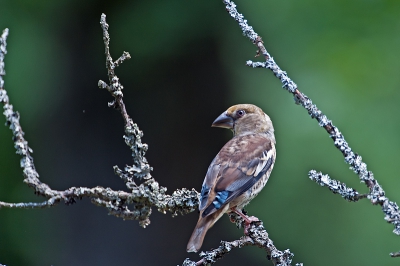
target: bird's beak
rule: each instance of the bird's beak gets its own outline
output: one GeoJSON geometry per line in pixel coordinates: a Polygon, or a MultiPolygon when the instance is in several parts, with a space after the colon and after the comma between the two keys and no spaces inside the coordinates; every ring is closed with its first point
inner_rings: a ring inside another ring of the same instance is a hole
{"type": "Polygon", "coordinates": [[[216,120],[212,123],[212,127],[217,127],[224,128],[233,129],[234,123],[234,122],[233,118],[227,115],[226,112],[225,112],[215,119],[216,120]]]}

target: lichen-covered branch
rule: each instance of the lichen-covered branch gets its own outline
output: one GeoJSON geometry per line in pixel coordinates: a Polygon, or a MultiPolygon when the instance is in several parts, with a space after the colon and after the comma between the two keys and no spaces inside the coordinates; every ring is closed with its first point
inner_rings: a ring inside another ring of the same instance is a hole
{"type": "Polygon", "coordinates": [[[7,39],[9,31],[9,29],[7,28],[5,29],[4,29],[1,36],[0,37],[0,89],[4,89],[4,83],[3,76],[5,75],[5,71],[4,58],[7,53],[6,47],[7,45],[7,39]]]}
{"type": "Polygon", "coordinates": [[[340,194],[344,199],[351,201],[358,201],[359,199],[368,198],[372,204],[377,205],[375,204],[381,205],[383,211],[385,215],[385,220],[389,223],[395,224],[395,228],[393,231],[396,235],[400,235],[399,226],[399,209],[396,203],[391,201],[385,196],[385,192],[375,179],[369,179],[367,184],[369,189],[369,193],[360,195],[354,189],[346,187],[346,185],[339,182],[340,181],[333,180],[328,176],[314,170],[310,170],[309,175],[310,179],[314,181],[322,186],[327,186],[332,192],[336,194],[340,194]]]}
{"type": "Polygon", "coordinates": [[[12,106],[9,101],[9,98],[5,89],[3,77],[5,74],[5,69],[4,58],[7,52],[6,47],[6,41],[8,34],[8,29],[5,29],[1,37],[0,44],[0,101],[3,105],[3,113],[6,118],[6,124],[11,130],[13,135],[14,145],[17,154],[21,155],[20,165],[23,170],[24,182],[35,189],[35,193],[42,194],[49,198],[57,196],[56,192],[52,190],[45,184],[40,182],[38,178],[39,176],[35,168],[31,154],[34,151],[28,146],[28,142],[24,138],[24,132],[23,132],[19,122],[20,117],[18,112],[14,111],[12,106]]]}
{"type": "MultiPolygon", "coordinates": [[[[251,224],[247,234],[239,239],[229,242],[225,241],[221,241],[221,245],[217,248],[199,254],[202,259],[196,262],[186,259],[181,266],[186,266],[209,265],[214,264],[217,260],[221,259],[233,249],[236,248],[240,248],[246,246],[256,246],[267,251],[267,257],[274,265],[285,266],[291,265],[294,254],[288,249],[281,251],[277,249],[269,237],[267,232],[263,226],[262,222],[256,222],[251,224]]],[[[231,212],[230,219],[234,221],[239,228],[243,226],[243,220],[237,215],[231,212]]],[[[304,264],[300,263],[295,266],[301,266],[304,264]]]]}
{"type": "Polygon", "coordinates": [[[400,251],[395,252],[388,254],[392,257],[400,257],[400,251]]]}
{"type": "MultiPolygon", "coordinates": [[[[263,68],[271,70],[274,74],[283,84],[283,88],[294,95],[295,103],[304,107],[312,118],[316,119],[321,127],[325,129],[333,140],[336,148],[339,149],[345,158],[345,162],[349,164],[351,169],[359,176],[360,180],[366,184],[370,191],[367,197],[374,204],[378,204],[382,206],[382,211],[384,212],[386,221],[392,223],[395,227],[393,231],[396,235],[400,235],[400,214],[398,206],[395,202],[391,201],[385,196],[385,192],[375,179],[372,172],[367,170],[367,165],[362,161],[362,157],[352,151],[352,150],[337,127],[333,125],[332,121],[326,117],[306,95],[299,91],[296,84],[288,77],[287,73],[280,68],[266,49],[261,38],[246,21],[243,15],[237,11],[235,3],[229,0],[223,0],[227,10],[232,17],[237,21],[244,35],[252,41],[258,48],[258,55],[262,55],[266,61],[260,62],[247,61],[245,65],[255,68],[263,68]]],[[[334,183],[341,184],[329,179],[330,189],[335,193],[340,193],[347,200],[351,199],[351,194],[356,192],[344,191],[349,188],[343,187],[344,190],[334,188],[334,183]],[[349,195],[345,196],[346,193],[350,193],[349,195]]],[[[309,177],[316,177],[315,172],[311,171],[309,177]]],[[[323,182],[318,184],[329,185],[323,182]]],[[[318,181],[318,178],[313,178],[313,180],[318,181]]],[[[323,179],[327,180],[326,175],[323,179]]]]}
{"type": "MultiPolygon", "coordinates": [[[[143,132],[139,128],[133,121],[127,113],[123,99],[123,95],[122,91],[123,87],[114,71],[117,66],[126,60],[131,58],[128,52],[124,52],[122,56],[114,62],[110,53],[110,37],[108,31],[109,26],[106,22],[106,15],[102,13],[100,23],[103,33],[103,38],[105,47],[106,63],[106,67],[108,71],[109,84],[100,80],[97,85],[102,89],[107,89],[115,99],[108,106],[118,109],[121,113],[124,119],[125,127],[125,133],[124,138],[125,142],[132,151],[133,165],[127,166],[122,171],[118,166],[114,166],[114,171],[125,183],[128,189],[132,191],[132,194],[137,195],[134,212],[126,212],[127,217],[134,217],[135,213],[139,214],[141,225],[145,227],[150,223],[148,218],[151,213],[151,207],[154,206],[161,212],[171,211],[175,216],[179,213],[184,214],[194,211],[198,205],[198,192],[193,189],[191,191],[186,189],[177,190],[170,196],[165,194],[167,189],[160,186],[152,177],[150,172],[152,168],[148,163],[145,154],[148,148],[147,144],[142,143],[143,132]],[[138,186],[134,178],[146,180],[138,186]]],[[[113,215],[120,216],[120,209],[110,205],[113,215]]],[[[98,204],[108,207],[106,203],[99,201],[98,204]]]]}
{"type": "Polygon", "coordinates": [[[14,111],[4,86],[3,76],[5,75],[4,64],[4,58],[6,54],[6,41],[9,31],[5,28],[0,39],[0,101],[3,105],[6,122],[12,132],[14,144],[16,151],[21,157],[20,165],[23,170],[24,182],[35,190],[35,194],[48,198],[42,202],[14,203],[0,202],[0,208],[46,208],[54,206],[62,202],[69,204],[75,203],[77,199],[90,198],[93,204],[107,208],[110,214],[124,219],[139,220],[140,225],[144,227],[150,223],[149,218],[152,206],[156,207],[162,213],[171,212],[173,216],[180,213],[185,214],[195,210],[198,203],[198,194],[195,190],[181,189],[176,191],[171,195],[166,195],[166,188],[161,187],[150,175],[151,168],[148,164],[144,155],[148,145],[141,143],[142,133],[132,121],[126,111],[122,98],[122,86],[114,72],[114,68],[131,57],[125,52],[114,64],[109,53],[109,37],[106,29],[108,25],[102,24],[106,46],[107,60],[107,68],[112,86],[108,86],[103,82],[99,82],[103,87],[108,89],[115,96],[115,101],[111,105],[119,109],[124,118],[126,135],[124,137],[126,143],[131,148],[134,161],[134,166],[126,167],[124,171],[114,166],[115,173],[123,179],[130,191],[116,191],[109,188],[97,187],[93,188],[79,187],[74,187],[61,191],[51,189],[50,186],[40,181],[38,173],[33,162],[32,151],[24,137],[24,133],[20,124],[20,117],[18,112],[14,111]],[[138,185],[134,182],[133,177],[142,178],[146,181],[138,185]]]}
{"type": "MultiPolygon", "coordinates": [[[[391,223],[395,225],[394,233],[399,235],[398,228],[399,218],[398,214],[399,212],[398,207],[396,203],[389,200],[385,195],[385,193],[382,188],[375,179],[371,181],[373,185],[368,185],[369,193],[365,194],[360,194],[355,190],[346,186],[345,184],[339,181],[331,179],[330,177],[314,170],[310,170],[309,175],[310,179],[314,181],[318,184],[322,186],[327,186],[332,192],[336,194],[340,194],[343,198],[349,201],[353,202],[357,201],[361,199],[368,198],[372,204],[380,204],[385,215],[385,220],[389,223],[391,223]]],[[[390,253],[390,257],[400,257],[400,252],[390,253]]]]}
{"type": "Polygon", "coordinates": [[[336,194],[340,194],[343,198],[351,202],[353,202],[357,201],[361,199],[367,198],[368,194],[359,194],[355,189],[347,187],[346,184],[342,183],[339,181],[331,179],[328,175],[325,175],[320,172],[314,171],[316,170],[310,170],[309,175],[310,179],[314,181],[321,186],[327,186],[332,192],[336,194]]]}
{"type": "Polygon", "coordinates": [[[115,99],[108,105],[117,109],[119,109],[124,119],[125,127],[125,132],[124,139],[126,143],[132,151],[132,154],[134,165],[125,167],[125,173],[117,167],[114,167],[116,174],[120,176],[127,184],[132,181],[131,177],[148,180],[152,178],[150,172],[152,169],[144,156],[148,149],[148,145],[141,142],[141,138],[143,137],[143,133],[128,115],[123,100],[123,95],[122,91],[123,87],[114,71],[117,66],[126,60],[131,58],[129,53],[125,52],[123,54],[115,63],[111,56],[109,47],[110,39],[108,31],[109,26],[106,22],[106,15],[102,13],[100,22],[103,32],[103,38],[105,47],[106,63],[110,86],[101,80],[98,82],[98,86],[103,89],[107,89],[115,99]]]}
{"type": "Polygon", "coordinates": [[[14,203],[0,202],[0,208],[4,207],[9,208],[28,209],[35,209],[46,208],[58,204],[61,199],[58,197],[53,197],[48,200],[40,203],[14,203]]]}

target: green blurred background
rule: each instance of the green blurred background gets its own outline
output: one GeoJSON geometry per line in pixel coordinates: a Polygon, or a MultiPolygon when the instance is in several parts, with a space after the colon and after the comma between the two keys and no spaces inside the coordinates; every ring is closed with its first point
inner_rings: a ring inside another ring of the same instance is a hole
{"type": "MultiPolygon", "coordinates": [[[[235,21],[227,14],[221,1],[145,0],[115,1],[65,1],[0,0],[0,29],[10,28],[7,48],[5,85],[13,105],[21,114],[21,124],[31,147],[41,179],[55,189],[63,190],[73,186],[108,186],[114,189],[125,189],[123,183],[113,173],[112,165],[131,164],[130,152],[123,142],[123,123],[119,113],[106,106],[111,97],[108,92],[97,89],[97,80],[107,80],[101,29],[99,23],[101,12],[106,13],[110,27],[112,56],[117,59],[125,49],[134,57],[116,70],[124,87],[125,100],[129,113],[145,133],[144,142],[149,144],[148,160],[154,168],[153,176],[170,192],[182,187],[200,189],[208,165],[221,147],[232,135],[226,130],[210,128],[211,122],[228,107],[237,103],[255,103],[271,116],[276,130],[278,155],[274,171],[266,188],[247,208],[249,214],[261,218],[276,246],[282,250],[289,248],[295,254],[294,261],[312,265],[400,265],[400,259],[389,258],[389,252],[400,251],[400,238],[392,233],[393,226],[385,222],[379,206],[373,206],[366,200],[353,204],[310,181],[307,176],[308,170],[317,169],[363,192],[367,189],[350,170],[326,133],[300,106],[293,104],[292,96],[283,90],[279,81],[267,70],[246,68],[245,61],[254,58],[256,48],[243,36],[235,21]]],[[[400,143],[398,118],[400,90],[400,2],[396,0],[318,1],[314,0],[294,1],[239,0],[238,8],[262,37],[268,50],[279,64],[299,86],[340,129],[355,152],[360,153],[391,200],[400,202],[400,181],[397,168],[400,143]]],[[[0,263],[10,265],[178,265],[187,257],[195,260],[199,256],[185,252],[186,243],[197,220],[197,213],[174,218],[154,211],[149,228],[141,229],[136,221],[125,221],[107,214],[107,210],[92,205],[86,198],[71,206],[60,205],[51,209],[37,210],[0,209],[0,263]]],[[[0,126],[0,200],[10,202],[43,201],[23,184],[19,158],[14,152],[10,129],[0,126]]],[[[270,265],[263,250],[253,247],[235,250],[217,265],[270,265]]],[[[218,245],[220,240],[238,239],[244,233],[223,217],[207,234],[203,249],[209,249],[218,245]]]]}

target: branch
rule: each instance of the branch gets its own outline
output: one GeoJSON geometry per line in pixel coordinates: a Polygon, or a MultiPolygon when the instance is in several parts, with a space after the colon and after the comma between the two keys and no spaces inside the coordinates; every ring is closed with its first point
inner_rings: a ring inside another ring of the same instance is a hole
{"type": "Polygon", "coordinates": [[[46,208],[57,204],[62,199],[60,199],[57,197],[53,197],[48,200],[40,203],[12,203],[0,202],[0,208],[3,207],[10,208],[29,209],[35,209],[46,208]]]}
{"type": "MultiPolygon", "coordinates": [[[[19,122],[19,113],[13,110],[13,106],[10,104],[8,95],[4,87],[4,81],[2,77],[5,75],[4,65],[4,58],[7,53],[6,48],[6,39],[8,35],[8,29],[5,29],[0,39],[0,102],[3,104],[4,114],[6,118],[6,125],[8,125],[11,130],[13,135],[14,145],[17,154],[21,155],[20,165],[23,170],[24,182],[35,189],[35,193],[40,194],[50,199],[58,196],[57,191],[51,190],[50,187],[45,184],[40,182],[38,178],[39,176],[35,168],[31,154],[34,151],[28,146],[28,142],[24,138],[24,133],[19,122]]],[[[4,203],[1,206],[15,207],[16,205],[8,205],[4,203]]],[[[24,206],[24,204],[19,204],[18,206],[24,206]]],[[[28,203],[32,206],[36,204],[28,203]]]]}
{"type": "MultiPolygon", "coordinates": [[[[400,236],[400,214],[398,206],[395,202],[391,201],[385,196],[385,192],[375,179],[372,172],[367,170],[367,165],[362,161],[362,157],[352,151],[352,150],[337,127],[333,125],[331,120],[327,118],[307,96],[298,90],[297,85],[288,77],[287,73],[278,66],[272,57],[267,51],[260,36],[254,31],[252,27],[248,25],[242,14],[238,13],[236,6],[231,0],[223,0],[227,10],[232,17],[237,21],[244,35],[252,41],[258,48],[257,56],[261,54],[266,61],[264,62],[257,62],[247,61],[245,65],[255,68],[263,68],[271,70],[274,74],[282,83],[284,89],[294,95],[295,103],[304,107],[312,118],[316,119],[320,126],[324,128],[333,140],[336,148],[339,149],[345,158],[345,162],[350,165],[350,168],[358,175],[360,180],[369,188],[370,192],[366,197],[375,205],[378,204],[382,206],[382,210],[385,215],[385,220],[393,224],[395,228],[392,232],[400,236]]],[[[357,195],[353,189],[349,189],[344,185],[343,189],[336,189],[334,183],[341,184],[340,182],[331,180],[324,176],[325,181],[317,183],[326,185],[330,184],[329,188],[335,193],[340,193],[345,199],[350,200],[352,196],[345,193],[357,195]]],[[[317,175],[322,176],[322,174],[317,174],[313,169],[309,174],[312,180],[318,181],[317,175]]],[[[400,255],[396,253],[391,253],[392,258],[400,255]]],[[[365,196],[360,197],[365,199],[365,196]]]]}
{"type": "Polygon", "coordinates": [[[104,39],[106,45],[107,65],[111,86],[100,81],[99,86],[108,89],[116,99],[110,105],[120,110],[125,122],[125,141],[132,151],[134,165],[125,167],[125,171],[120,170],[116,165],[113,170],[124,181],[131,192],[119,191],[101,187],[90,188],[82,187],[74,187],[61,191],[51,189],[50,186],[40,181],[38,173],[33,162],[32,151],[24,137],[24,133],[20,124],[20,116],[18,112],[14,111],[4,86],[4,57],[6,53],[6,40],[9,32],[6,28],[0,38],[0,101],[3,105],[6,123],[12,131],[14,144],[16,151],[21,157],[20,165],[23,170],[24,181],[28,186],[33,188],[36,194],[47,198],[45,202],[36,203],[32,202],[24,203],[9,203],[0,201],[0,208],[45,208],[52,207],[61,202],[68,204],[75,203],[77,199],[90,198],[93,204],[107,208],[109,214],[125,219],[138,220],[141,226],[146,227],[150,222],[151,207],[155,206],[161,213],[171,212],[174,217],[179,213],[184,214],[194,211],[198,203],[198,191],[184,189],[177,190],[171,195],[166,195],[166,188],[160,186],[150,175],[150,168],[144,155],[147,150],[147,145],[140,142],[143,134],[130,118],[126,111],[122,98],[122,86],[114,72],[115,67],[121,64],[130,57],[129,53],[124,52],[122,56],[114,63],[109,53],[109,36],[107,30],[108,26],[105,22],[105,16],[102,16],[104,39]],[[133,177],[146,180],[138,186],[134,181],[133,177]],[[130,210],[127,205],[132,205],[130,210]]]}
{"type": "MultiPolygon", "coordinates": [[[[133,162],[133,166],[126,166],[123,171],[118,166],[114,166],[115,173],[125,182],[128,189],[132,190],[132,193],[138,195],[137,200],[141,202],[137,204],[143,213],[150,215],[152,206],[156,206],[160,212],[165,213],[168,211],[172,212],[174,217],[178,213],[185,214],[194,211],[198,205],[198,192],[193,189],[190,191],[184,188],[180,190],[176,190],[171,196],[165,194],[167,189],[160,186],[152,177],[150,173],[152,168],[148,163],[145,154],[148,149],[148,145],[141,142],[141,138],[143,137],[143,133],[130,117],[127,112],[124,104],[122,91],[123,87],[114,71],[114,69],[126,60],[131,58],[129,53],[124,52],[122,56],[114,62],[110,54],[110,37],[108,31],[109,26],[106,22],[106,15],[102,13],[100,23],[103,33],[103,38],[105,47],[106,65],[110,85],[101,80],[98,83],[99,88],[108,90],[115,99],[107,105],[120,111],[123,117],[125,125],[125,134],[123,137],[125,142],[132,152],[133,162]],[[134,180],[136,178],[146,180],[138,187],[134,180]]],[[[149,222],[147,217],[143,222],[142,226],[146,226],[149,222]]],[[[118,216],[119,210],[117,209],[113,211],[114,215],[118,216]]],[[[105,207],[104,202],[97,202],[105,207]]],[[[134,214],[129,213],[129,216],[134,214]]]]}
{"type": "Polygon", "coordinates": [[[345,199],[348,201],[353,202],[357,201],[361,199],[367,198],[369,196],[366,194],[359,194],[355,189],[347,187],[346,184],[342,183],[341,182],[336,180],[332,180],[328,175],[324,175],[320,172],[314,171],[316,170],[310,170],[309,175],[310,179],[314,181],[321,186],[326,186],[335,194],[339,194],[345,199]]]}
{"type": "Polygon", "coordinates": [[[392,253],[388,254],[392,257],[400,257],[400,251],[392,253]]]}
{"type": "MultiPolygon", "coordinates": [[[[267,253],[267,259],[272,261],[273,265],[286,266],[291,265],[292,259],[294,255],[289,249],[282,251],[278,250],[273,243],[273,242],[269,237],[267,232],[264,228],[261,221],[252,223],[246,235],[237,240],[231,241],[232,242],[221,241],[221,245],[217,248],[206,252],[202,252],[199,254],[202,259],[200,261],[196,262],[186,259],[182,265],[183,266],[188,266],[207,265],[214,264],[218,260],[223,258],[227,254],[234,248],[240,248],[246,246],[255,246],[265,250],[267,253]]],[[[238,227],[239,228],[243,226],[243,219],[234,213],[229,214],[231,220],[235,222],[238,227]]],[[[304,265],[300,263],[295,265],[301,266],[304,265]]]]}

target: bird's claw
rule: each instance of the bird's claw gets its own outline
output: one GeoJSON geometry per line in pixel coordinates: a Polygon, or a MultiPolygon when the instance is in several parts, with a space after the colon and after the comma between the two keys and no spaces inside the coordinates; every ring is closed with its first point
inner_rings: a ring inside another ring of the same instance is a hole
{"type": "Polygon", "coordinates": [[[260,222],[260,221],[257,217],[253,216],[249,216],[251,217],[245,217],[248,218],[244,220],[245,225],[244,228],[244,234],[247,235],[248,235],[248,231],[251,225],[251,223],[256,222],[260,222]]]}

